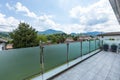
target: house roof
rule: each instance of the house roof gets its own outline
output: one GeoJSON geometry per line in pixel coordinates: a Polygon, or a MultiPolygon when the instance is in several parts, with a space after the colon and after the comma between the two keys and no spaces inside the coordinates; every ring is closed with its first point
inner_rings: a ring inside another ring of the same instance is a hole
{"type": "Polygon", "coordinates": [[[97,36],[118,36],[119,35],[120,37],[120,32],[111,32],[107,33],[100,34],[97,36]]]}
{"type": "Polygon", "coordinates": [[[4,43],[9,42],[7,40],[0,38],[0,42],[6,42],[4,43]]]}
{"type": "Polygon", "coordinates": [[[71,41],[69,42],[74,41],[72,37],[68,37],[65,41],[69,41],[67,42],[71,41]]]}

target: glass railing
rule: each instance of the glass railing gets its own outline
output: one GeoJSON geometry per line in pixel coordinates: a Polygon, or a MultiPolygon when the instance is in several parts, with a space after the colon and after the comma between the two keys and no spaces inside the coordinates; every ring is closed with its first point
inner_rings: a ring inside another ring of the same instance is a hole
{"type": "Polygon", "coordinates": [[[43,50],[44,58],[44,68],[45,72],[50,70],[65,63],[66,63],[67,57],[67,48],[66,44],[58,44],[60,45],[56,45],[44,46],[44,52],[43,50]]]}
{"type": "Polygon", "coordinates": [[[85,55],[89,53],[89,41],[83,41],[82,44],[82,55],[85,55]]]}
{"type": "Polygon", "coordinates": [[[75,42],[73,43],[69,43],[69,47],[68,56],[68,60],[70,61],[75,59],[81,56],[81,43],[79,42],[75,42]]]}
{"type": "Polygon", "coordinates": [[[96,44],[94,40],[91,40],[90,43],[90,52],[94,51],[96,46],[95,47],[96,44]]]}
{"type": "Polygon", "coordinates": [[[30,47],[32,48],[16,49],[10,50],[0,51],[0,80],[22,80],[30,76],[37,74],[41,72],[40,63],[40,48],[38,47],[30,47]]]}
{"type": "Polygon", "coordinates": [[[42,74],[55,68],[60,66],[64,64],[68,64],[71,61],[88,54],[89,53],[99,48],[100,46],[100,41],[98,40],[93,40],[91,41],[86,41],[78,42],[68,43],[52,45],[48,45],[37,47],[26,48],[16,49],[1,51],[0,52],[0,80],[21,80],[35,76],[39,74],[42,74]]]}
{"type": "Polygon", "coordinates": [[[100,46],[100,40],[96,40],[96,48],[97,50],[100,46]]]}

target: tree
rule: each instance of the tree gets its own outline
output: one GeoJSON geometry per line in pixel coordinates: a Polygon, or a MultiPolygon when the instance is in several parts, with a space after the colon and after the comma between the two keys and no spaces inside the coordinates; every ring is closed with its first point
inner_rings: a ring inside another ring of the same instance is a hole
{"type": "Polygon", "coordinates": [[[47,38],[49,40],[53,43],[64,43],[65,40],[67,36],[68,35],[64,33],[60,34],[62,33],[58,34],[56,34],[48,35],[47,38]]]}
{"type": "Polygon", "coordinates": [[[78,36],[74,36],[73,39],[75,41],[77,41],[79,37],[78,36]]]}
{"type": "Polygon", "coordinates": [[[47,42],[47,36],[45,35],[38,35],[37,39],[38,41],[47,42]]]}
{"type": "Polygon", "coordinates": [[[37,46],[39,43],[37,39],[37,31],[31,27],[30,28],[29,24],[25,23],[20,23],[18,26],[18,28],[14,30],[14,31],[10,33],[10,36],[13,40],[13,47],[16,48],[30,47],[37,46]]]}

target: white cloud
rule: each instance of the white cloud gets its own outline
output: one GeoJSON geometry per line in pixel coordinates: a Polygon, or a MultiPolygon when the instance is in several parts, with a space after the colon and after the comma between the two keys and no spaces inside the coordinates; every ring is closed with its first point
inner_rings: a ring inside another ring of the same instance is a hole
{"type": "Polygon", "coordinates": [[[77,6],[71,9],[70,12],[70,16],[73,18],[75,18],[79,20],[81,22],[79,23],[86,26],[86,31],[108,31],[106,32],[111,31],[118,31],[120,28],[120,27],[112,10],[111,5],[110,5],[108,0],[102,0],[98,1],[99,2],[93,4],[93,5],[86,7],[77,6]]]}
{"type": "Polygon", "coordinates": [[[37,29],[37,30],[42,31],[48,29],[52,29],[59,30],[63,31],[67,33],[76,32],[74,33],[78,32],[81,33],[79,32],[84,32],[85,27],[83,25],[77,24],[61,24],[57,23],[54,21],[52,19],[53,16],[45,15],[42,16],[41,15],[37,21],[36,20],[34,24],[37,24],[35,25],[37,29]]]}
{"type": "Polygon", "coordinates": [[[13,10],[15,8],[9,5],[11,4],[8,3],[6,3],[6,7],[10,10],[13,10]]]}
{"type": "Polygon", "coordinates": [[[77,6],[71,9],[70,14],[71,17],[74,18],[78,19],[81,22],[78,24],[61,24],[57,23],[50,18],[46,15],[40,17],[40,21],[42,25],[41,26],[45,25],[44,26],[42,29],[44,29],[42,30],[50,28],[54,29],[61,30],[67,33],[75,32],[78,33],[92,31],[101,31],[106,32],[119,31],[120,29],[120,27],[112,10],[111,6],[107,0],[101,0],[98,2],[93,4],[93,5],[86,7],[77,6]]]}
{"type": "Polygon", "coordinates": [[[69,33],[73,32],[78,33],[90,31],[101,31],[106,32],[119,31],[120,29],[120,27],[112,10],[111,6],[107,0],[102,0],[98,1],[99,2],[93,4],[93,5],[86,7],[77,6],[71,9],[70,14],[71,17],[79,20],[80,23],[78,24],[61,24],[57,23],[51,19],[53,18],[51,17],[50,17],[47,15],[40,16],[39,19],[40,23],[39,21],[40,26],[39,24],[40,28],[38,29],[43,30],[48,29],[48,28],[52,29],[61,30],[67,33],[69,33]]]}
{"type": "Polygon", "coordinates": [[[19,23],[19,21],[13,17],[12,16],[10,17],[5,17],[7,16],[1,13],[0,14],[0,31],[11,31],[17,27],[19,23]]]}
{"type": "Polygon", "coordinates": [[[12,6],[8,3],[6,3],[6,7],[10,10],[14,10],[18,12],[20,12],[25,16],[32,18],[35,18],[36,20],[37,16],[35,13],[31,11],[25,6],[21,3],[19,2],[16,3],[16,4],[12,6]]]}
{"type": "Polygon", "coordinates": [[[35,25],[33,26],[36,26],[37,30],[42,31],[40,30],[52,29],[56,29],[59,24],[58,24],[52,20],[53,16],[44,14],[44,15],[38,17],[34,22],[35,25]]]}
{"type": "Polygon", "coordinates": [[[59,25],[59,30],[61,30],[69,34],[70,33],[74,32],[75,33],[81,33],[86,31],[84,31],[85,27],[85,26],[78,24],[63,24],[59,25]]]}
{"type": "Polygon", "coordinates": [[[32,22],[30,24],[28,21],[28,23],[38,30],[44,30],[49,28],[54,29],[56,29],[56,26],[59,25],[52,20],[53,16],[52,15],[48,15],[44,14],[40,16],[37,15],[33,12],[29,10],[26,6],[22,5],[22,3],[18,2],[17,1],[16,5],[12,6],[14,7],[10,6],[7,2],[6,5],[9,9],[14,8],[14,10],[16,10],[18,12],[22,12],[23,15],[24,13],[24,15],[35,19],[30,21],[32,22]],[[32,23],[33,23],[33,24],[32,25],[32,23]]]}
{"type": "MultiPolygon", "coordinates": [[[[31,25],[36,29],[39,31],[48,29],[52,29],[61,30],[67,33],[76,32],[76,33],[78,32],[79,33],[89,31],[102,31],[107,32],[116,31],[120,30],[120,26],[119,26],[114,14],[110,5],[108,1],[109,0],[101,0],[96,3],[89,5],[91,6],[83,7],[79,6],[73,7],[70,11],[70,15],[71,19],[75,18],[76,19],[80,22],[77,24],[71,24],[73,23],[67,24],[68,23],[64,24],[61,24],[57,23],[53,20],[53,16],[44,14],[40,16],[31,11],[25,6],[22,3],[18,2],[13,6],[10,6],[7,2],[6,5],[9,9],[15,8],[13,9],[16,10],[18,12],[22,13],[22,14],[31,18],[33,18],[35,19],[32,19],[30,25],[31,25]]],[[[0,16],[1,21],[0,25],[2,23],[12,24],[11,23],[13,24],[18,22],[18,20],[13,17],[8,17],[7,19],[5,15],[2,15],[2,18],[0,16]]],[[[62,3],[65,1],[61,0],[61,4],[62,3]]],[[[66,0],[65,3],[66,5],[68,0],[66,0]]],[[[1,16],[1,13],[0,15],[1,16]]]]}
{"type": "Polygon", "coordinates": [[[19,2],[17,2],[15,6],[16,11],[21,12],[23,12],[25,16],[27,16],[33,18],[37,18],[37,15],[33,12],[32,12],[25,6],[24,6],[19,2]]]}
{"type": "Polygon", "coordinates": [[[77,7],[72,8],[70,12],[70,16],[73,18],[78,18],[79,19],[81,24],[87,24],[98,21],[98,22],[104,20],[104,19],[108,19],[109,16],[107,15],[110,15],[111,11],[110,5],[109,5],[107,0],[100,0],[99,2],[95,3],[94,4],[87,7],[75,6],[77,7]]]}

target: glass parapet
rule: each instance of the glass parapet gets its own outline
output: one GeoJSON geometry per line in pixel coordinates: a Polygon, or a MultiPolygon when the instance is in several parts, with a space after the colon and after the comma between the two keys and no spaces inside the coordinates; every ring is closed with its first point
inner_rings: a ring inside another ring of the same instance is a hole
{"type": "Polygon", "coordinates": [[[81,56],[81,52],[80,48],[81,50],[80,44],[82,43],[78,42],[74,42],[76,43],[70,43],[69,46],[69,55],[68,53],[69,57],[68,55],[69,61],[70,61],[75,59],[81,56]]]}
{"type": "Polygon", "coordinates": [[[67,61],[67,45],[65,44],[58,44],[60,45],[56,45],[44,46],[44,70],[45,72],[52,69],[62,65],[63,63],[64,65],[67,61]]]}
{"type": "Polygon", "coordinates": [[[89,53],[89,41],[83,41],[82,44],[82,55],[85,55],[89,53]]]}
{"type": "Polygon", "coordinates": [[[39,74],[41,70],[40,69],[40,51],[39,47],[32,47],[30,48],[13,49],[11,50],[0,51],[0,80],[22,80],[29,77],[30,76],[32,76],[36,74],[39,74]]]}

